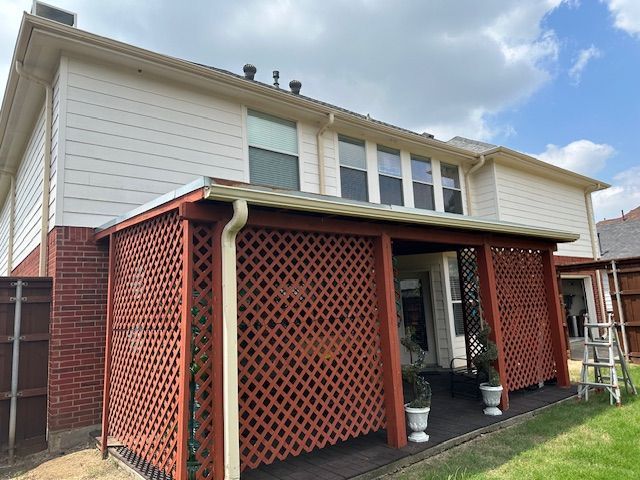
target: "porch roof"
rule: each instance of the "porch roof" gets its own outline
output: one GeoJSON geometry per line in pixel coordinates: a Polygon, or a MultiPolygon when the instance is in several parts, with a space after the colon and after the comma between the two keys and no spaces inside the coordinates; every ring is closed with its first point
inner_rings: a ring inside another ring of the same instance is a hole
{"type": "Polygon", "coordinates": [[[203,177],[195,181],[143,205],[98,227],[98,232],[107,229],[202,188],[202,199],[226,202],[232,202],[236,200],[244,200],[251,205],[314,213],[319,213],[363,219],[475,231],[508,235],[524,236],[560,242],[570,242],[579,239],[578,234],[546,228],[456,214],[422,210],[392,205],[376,204],[346,199],[339,197],[250,185],[245,183],[203,177]]]}

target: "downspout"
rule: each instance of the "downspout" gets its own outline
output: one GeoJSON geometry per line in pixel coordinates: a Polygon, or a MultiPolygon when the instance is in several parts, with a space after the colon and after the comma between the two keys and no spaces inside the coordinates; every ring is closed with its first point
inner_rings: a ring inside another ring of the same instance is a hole
{"type": "Polygon", "coordinates": [[[22,62],[16,60],[15,68],[18,75],[41,86],[45,89],[45,138],[43,168],[42,193],[41,224],[39,267],[39,276],[46,276],[47,272],[48,244],[49,210],[50,184],[51,151],[52,145],[52,130],[53,90],[50,83],[25,71],[22,62]]]}
{"type": "Polygon", "coordinates": [[[470,186],[469,179],[471,175],[484,166],[486,160],[484,155],[480,153],[479,161],[472,166],[465,174],[465,187],[467,207],[467,214],[472,215],[471,199],[470,186]]]}
{"type": "Polygon", "coordinates": [[[324,144],[322,140],[322,136],[329,127],[333,125],[335,118],[334,113],[328,113],[328,120],[318,131],[316,135],[317,149],[318,158],[319,174],[319,193],[323,195],[326,194],[325,164],[324,149],[324,144]]]}
{"type": "MultiPolygon", "coordinates": [[[[601,255],[597,234],[597,230],[594,221],[594,214],[591,193],[599,189],[601,184],[594,184],[594,185],[585,189],[585,204],[586,206],[592,251],[593,258],[596,260],[600,259],[601,255]]],[[[596,278],[598,293],[600,300],[600,311],[603,323],[607,321],[606,307],[604,289],[600,270],[596,270],[596,278]]]]}
{"type": "Polygon", "coordinates": [[[238,199],[233,202],[234,215],[223,229],[221,241],[222,253],[223,336],[223,400],[224,422],[224,476],[225,480],[236,480],[240,478],[239,423],[238,401],[237,332],[238,317],[237,312],[236,245],[236,235],[245,226],[248,216],[247,201],[238,199]]]}
{"type": "Polygon", "coordinates": [[[11,170],[0,169],[0,174],[7,175],[10,180],[10,187],[8,195],[9,205],[9,224],[8,229],[7,252],[7,275],[10,276],[13,269],[13,248],[15,224],[15,173],[11,170]]]}

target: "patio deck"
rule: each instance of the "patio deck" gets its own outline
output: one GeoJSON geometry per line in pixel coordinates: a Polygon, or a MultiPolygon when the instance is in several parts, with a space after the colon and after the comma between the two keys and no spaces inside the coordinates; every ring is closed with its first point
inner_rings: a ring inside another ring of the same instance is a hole
{"type": "Polygon", "coordinates": [[[471,439],[486,430],[498,428],[502,422],[560,401],[575,395],[575,388],[560,388],[554,385],[546,385],[540,390],[512,392],[510,396],[510,409],[500,417],[491,417],[483,415],[481,400],[459,397],[451,398],[448,387],[448,373],[428,375],[433,391],[432,404],[427,431],[431,438],[428,442],[420,444],[410,443],[402,449],[394,449],[386,446],[386,432],[383,430],[350,440],[328,447],[241,473],[243,480],[305,480],[309,479],[334,480],[353,478],[373,478],[383,473],[381,469],[388,466],[398,466],[404,459],[410,464],[409,457],[416,455],[416,460],[428,457],[471,439]]]}

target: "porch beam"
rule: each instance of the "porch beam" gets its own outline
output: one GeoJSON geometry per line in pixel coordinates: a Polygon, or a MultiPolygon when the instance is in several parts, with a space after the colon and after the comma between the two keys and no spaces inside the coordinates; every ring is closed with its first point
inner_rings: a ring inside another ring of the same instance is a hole
{"type": "Polygon", "coordinates": [[[564,331],[564,321],[561,304],[553,252],[552,248],[542,251],[543,270],[548,309],[551,331],[552,344],[556,366],[557,376],[557,382],[560,387],[570,387],[570,380],[568,368],[566,339],[564,331]]]}
{"type": "Polygon", "coordinates": [[[374,243],[375,267],[380,335],[383,365],[383,378],[385,397],[385,402],[387,441],[388,445],[395,448],[401,448],[407,444],[406,426],[404,408],[399,336],[398,334],[392,259],[392,250],[391,239],[388,234],[383,234],[375,238],[374,243]]]}
{"type": "Polygon", "coordinates": [[[478,270],[483,311],[485,321],[487,322],[491,329],[491,339],[496,344],[498,357],[496,363],[496,367],[503,386],[501,401],[501,409],[506,411],[509,407],[509,402],[508,389],[506,379],[506,364],[504,356],[504,347],[502,333],[500,326],[501,321],[498,304],[495,272],[492,254],[491,247],[488,243],[484,243],[477,251],[478,270]]]}

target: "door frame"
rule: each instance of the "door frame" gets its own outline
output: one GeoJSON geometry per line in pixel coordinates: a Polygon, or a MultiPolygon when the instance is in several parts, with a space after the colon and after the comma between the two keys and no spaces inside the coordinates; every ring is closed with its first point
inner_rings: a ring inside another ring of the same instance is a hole
{"type": "MultiPolygon", "coordinates": [[[[416,278],[421,281],[423,301],[423,310],[425,314],[424,320],[427,331],[427,342],[430,336],[432,340],[430,347],[425,360],[425,365],[431,367],[439,366],[438,343],[435,321],[434,296],[432,277],[432,272],[428,269],[424,269],[415,271],[398,272],[398,281],[416,278]],[[429,315],[431,321],[427,322],[427,314],[429,315]]],[[[402,338],[404,338],[405,327],[404,318],[404,310],[401,317],[401,328],[402,338]]],[[[406,354],[406,348],[401,346],[403,353],[406,354]]]]}

